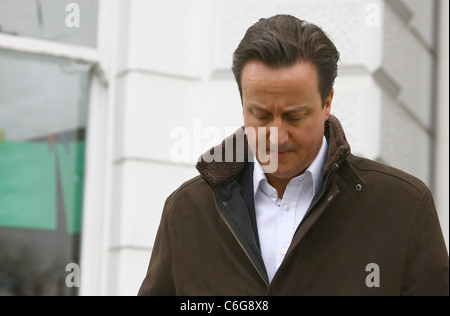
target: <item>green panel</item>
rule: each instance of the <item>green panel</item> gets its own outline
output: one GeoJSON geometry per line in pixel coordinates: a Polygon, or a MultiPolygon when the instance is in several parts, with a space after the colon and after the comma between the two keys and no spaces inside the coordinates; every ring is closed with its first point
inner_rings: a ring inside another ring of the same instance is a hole
{"type": "Polygon", "coordinates": [[[59,161],[59,169],[61,178],[65,209],[66,211],[66,217],[67,229],[69,234],[79,233],[81,229],[83,198],[84,163],[85,147],[84,141],[66,143],[56,145],[59,161]]]}
{"type": "Polygon", "coordinates": [[[56,182],[55,153],[49,150],[47,143],[7,141],[6,139],[0,147],[0,226],[55,230],[57,225],[56,210],[56,182]]]}

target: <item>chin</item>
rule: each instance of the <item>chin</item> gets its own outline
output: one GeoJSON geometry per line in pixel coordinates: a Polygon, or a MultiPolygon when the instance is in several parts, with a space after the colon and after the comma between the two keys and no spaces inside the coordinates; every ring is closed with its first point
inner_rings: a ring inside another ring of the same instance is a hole
{"type": "Polygon", "coordinates": [[[298,173],[295,170],[287,168],[278,168],[275,172],[271,173],[274,177],[280,178],[287,179],[295,177],[298,173]]]}
{"type": "Polygon", "coordinates": [[[277,169],[276,171],[272,173],[272,175],[278,178],[288,179],[293,178],[303,173],[307,169],[302,166],[297,165],[279,164],[277,169]]]}

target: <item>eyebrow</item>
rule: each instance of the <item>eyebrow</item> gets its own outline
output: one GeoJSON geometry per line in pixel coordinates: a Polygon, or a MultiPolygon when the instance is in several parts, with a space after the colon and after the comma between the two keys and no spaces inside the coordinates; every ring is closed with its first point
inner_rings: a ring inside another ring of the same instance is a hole
{"type": "MultiPolygon", "coordinates": [[[[309,109],[309,106],[307,105],[297,105],[299,106],[294,106],[294,107],[284,112],[283,113],[287,114],[309,109]]],[[[269,112],[269,111],[262,106],[259,105],[254,103],[250,103],[248,106],[250,107],[248,108],[269,112]]]]}

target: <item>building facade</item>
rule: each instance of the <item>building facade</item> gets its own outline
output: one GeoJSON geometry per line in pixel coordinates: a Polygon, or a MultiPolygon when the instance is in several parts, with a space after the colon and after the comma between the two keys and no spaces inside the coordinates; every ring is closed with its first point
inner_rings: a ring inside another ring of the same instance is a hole
{"type": "MultiPolygon", "coordinates": [[[[35,173],[34,184],[0,180],[0,196],[9,197],[10,207],[0,207],[0,238],[9,241],[23,229],[31,237],[21,241],[24,249],[35,232],[42,240],[38,245],[52,245],[51,240],[59,240],[56,246],[49,246],[46,252],[55,253],[66,250],[56,266],[43,262],[42,266],[62,272],[45,293],[93,295],[135,295],[145,275],[165,198],[183,182],[196,175],[195,162],[200,155],[243,124],[239,94],[231,70],[232,53],[248,28],[260,18],[282,13],[291,14],[320,26],[328,33],[341,53],[332,111],[342,122],[353,153],[397,167],[422,179],[432,189],[448,246],[448,55],[448,0],[169,0],[138,0],[60,1],[42,0],[19,19],[10,17],[17,9],[11,0],[0,0],[0,143],[0,172],[13,179],[12,168],[22,169],[21,178],[35,173]],[[39,208],[29,204],[19,204],[19,197],[27,192],[33,202],[36,183],[47,189],[40,196],[39,208]],[[64,269],[71,262],[79,265],[79,284],[73,287],[66,277],[73,271],[64,269]],[[20,206],[24,222],[11,215],[20,206]],[[29,209],[40,209],[50,220],[40,223],[43,215],[29,209]],[[36,159],[19,161],[13,157],[31,156],[36,159]],[[31,121],[23,118],[41,112],[31,121]]],[[[8,278],[11,273],[2,262],[16,262],[20,256],[12,254],[0,261],[0,277],[8,278]]],[[[3,292],[15,293],[12,285],[3,292]]],[[[29,282],[21,285],[26,293],[29,282]]],[[[27,266],[15,273],[32,269],[27,266]]]]}

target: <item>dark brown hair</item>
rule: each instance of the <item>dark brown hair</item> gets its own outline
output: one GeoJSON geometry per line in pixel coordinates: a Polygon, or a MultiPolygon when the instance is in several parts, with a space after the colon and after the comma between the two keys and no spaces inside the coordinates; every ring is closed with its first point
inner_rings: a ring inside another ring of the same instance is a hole
{"type": "Polygon", "coordinates": [[[334,84],[338,69],[337,65],[340,55],[335,46],[324,31],[319,27],[290,15],[277,15],[267,19],[261,19],[247,30],[247,31],[233,55],[233,64],[232,69],[235,77],[242,97],[241,75],[244,67],[247,62],[254,59],[260,60],[267,65],[276,68],[286,67],[291,66],[301,61],[307,61],[315,65],[318,72],[319,82],[319,90],[323,103],[330,94],[334,84]]]}

